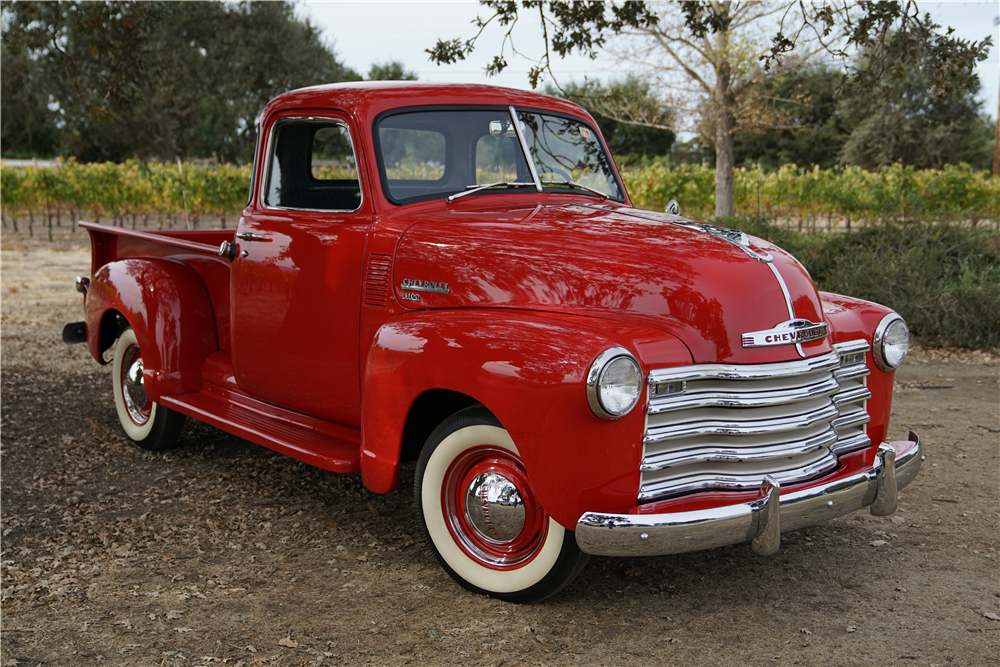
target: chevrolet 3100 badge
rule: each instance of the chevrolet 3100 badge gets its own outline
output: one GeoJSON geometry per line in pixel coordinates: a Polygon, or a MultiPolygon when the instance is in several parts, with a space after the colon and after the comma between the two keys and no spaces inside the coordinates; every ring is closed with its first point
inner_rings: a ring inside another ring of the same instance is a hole
{"type": "Polygon", "coordinates": [[[66,342],[85,342],[98,363],[112,359],[115,409],[127,437],[149,451],[173,447],[188,416],[332,472],[357,473],[374,493],[396,490],[403,461],[415,461],[414,497],[420,529],[444,570],[469,590],[523,603],[541,600],[565,588],[591,556],[654,556],[743,543],[766,555],[780,548],[781,534],[865,508],[879,516],[895,511],[898,491],[917,475],[923,457],[917,436],[888,441],[893,373],[906,354],[909,334],[901,317],[885,306],[817,290],[802,264],[766,240],[681,216],[635,209],[592,116],[571,102],[522,91],[472,85],[369,82],[313,87],[282,94],[263,108],[248,202],[236,229],[144,232],[81,222],[92,238],[92,265],[77,285],[84,294],[84,321],[66,326],[66,342]]]}

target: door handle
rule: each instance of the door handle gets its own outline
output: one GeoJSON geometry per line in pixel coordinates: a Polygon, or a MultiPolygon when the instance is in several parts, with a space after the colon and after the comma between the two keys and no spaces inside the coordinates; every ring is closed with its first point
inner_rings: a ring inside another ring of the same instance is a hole
{"type": "Polygon", "coordinates": [[[268,239],[264,236],[251,233],[247,232],[237,233],[236,238],[247,241],[267,241],[268,239]]]}

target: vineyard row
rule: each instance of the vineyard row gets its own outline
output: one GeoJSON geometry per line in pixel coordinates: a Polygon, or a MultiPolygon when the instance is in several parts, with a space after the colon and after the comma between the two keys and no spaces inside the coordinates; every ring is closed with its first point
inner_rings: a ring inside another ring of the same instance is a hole
{"type": "MultiPolygon", "coordinates": [[[[830,170],[804,169],[789,164],[775,173],[743,168],[736,171],[735,204],[737,215],[758,214],[768,217],[810,223],[814,228],[818,220],[863,224],[891,220],[965,221],[1000,220],[1000,180],[964,165],[949,166],[942,170],[917,170],[896,165],[872,172],[850,167],[830,170]]],[[[2,203],[5,223],[39,215],[61,219],[64,212],[72,218],[110,219],[117,224],[135,223],[136,217],[166,216],[170,219],[193,220],[199,215],[223,217],[241,210],[247,198],[251,166],[153,163],[132,161],[121,164],[109,163],[79,164],[71,161],[55,167],[2,168],[2,203]]],[[[698,218],[710,217],[714,211],[714,169],[698,165],[682,165],[671,168],[656,166],[623,170],[624,181],[635,206],[660,211],[670,199],[678,200],[683,214],[698,218]]]]}

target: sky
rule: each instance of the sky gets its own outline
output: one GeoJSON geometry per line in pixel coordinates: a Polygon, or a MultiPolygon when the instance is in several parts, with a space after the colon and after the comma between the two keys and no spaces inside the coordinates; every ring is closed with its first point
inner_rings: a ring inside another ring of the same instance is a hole
{"type": "MultiPolygon", "coordinates": [[[[399,61],[423,81],[482,83],[528,89],[527,73],[532,62],[526,58],[507,57],[509,67],[500,76],[486,77],[481,68],[499,51],[501,30],[488,28],[470,60],[447,66],[438,66],[430,62],[425,49],[431,48],[438,39],[468,38],[474,35],[473,21],[482,9],[477,2],[459,0],[447,2],[416,1],[404,2],[368,0],[364,2],[308,1],[300,5],[300,12],[323,30],[324,37],[333,47],[339,60],[364,75],[374,63],[399,61]]],[[[1000,89],[1000,29],[993,21],[1000,13],[1000,1],[984,1],[920,2],[920,11],[930,13],[937,24],[953,27],[960,38],[979,40],[992,35],[993,43],[989,58],[976,69],[983,87],[979,97],[984,101],[983,110],[993,118],[997,118],[1000,89]]],[[[626,73],[608,57],[593,61],[581,55],[557,61],[555,69],[560,81],[605,80],[619,78],[626,73]]],[[[542,52],[542,39],[534,34],[537,23],[526,19],[516,34],[516,48],[536,57],[542,52]]]]}

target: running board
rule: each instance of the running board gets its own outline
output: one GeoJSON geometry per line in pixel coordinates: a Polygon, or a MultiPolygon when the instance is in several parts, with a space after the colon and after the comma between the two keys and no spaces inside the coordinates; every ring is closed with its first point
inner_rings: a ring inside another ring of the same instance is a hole
{"type": "Polygon", "coordinates": [[[237,436],[320,468],[340,473],[354,473],[360,469],[360,430],[285,409],[257,400],[243,394],[204,381],[199,393],[160,397],[159,404],[237,436]]]}

